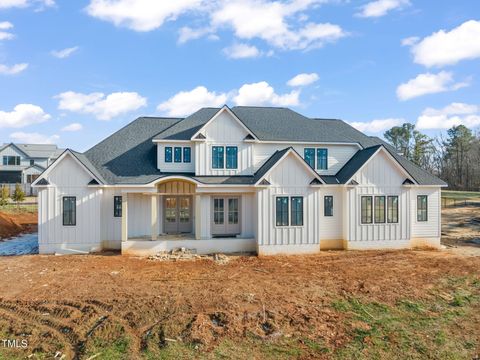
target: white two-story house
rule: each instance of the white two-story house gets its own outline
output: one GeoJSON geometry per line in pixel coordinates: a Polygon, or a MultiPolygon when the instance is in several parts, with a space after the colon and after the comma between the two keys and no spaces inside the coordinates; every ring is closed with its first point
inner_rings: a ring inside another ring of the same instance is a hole
{"type": "Polygon", "coordinates": [[[58,149],[56,145],[48,144],[22,144],[8,143],[0,146],[0,184],[4,185],[9,185],[13,188],[15,184],[23,184],[25,189],[31,195],[30,186],[37,178],[64,150],[58,149]]]}
{"type": "Polygon", "coordinates": [[[366,136],[341,120],[308,118],[287,108],[247,107],[204,108],[185,118],[144,117],[137,119],[84,153],[66,150],[33,184],[39,188],[39,247],[41,253],[66,252],[90,252],[105,249],[121,249],[122,253],[144,255],[180,247],[196,249],[198,253],[227,252],[255,252],[262,255],[314,253],[327,249],[395,249],[422,246],[439,247],[441,234],[440,191],[446,183],[411,163],[378,138],[366,136]]]}

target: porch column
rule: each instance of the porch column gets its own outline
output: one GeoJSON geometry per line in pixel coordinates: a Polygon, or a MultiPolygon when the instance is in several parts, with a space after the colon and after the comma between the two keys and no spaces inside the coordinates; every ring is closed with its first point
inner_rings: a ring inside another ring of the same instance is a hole
{"type": "Polygon", "coordinates": [[[158,200],[156,196],[152,195],[151,198],[151,240],[157,240],[158,234],[158,200]]]}
{"type": "Polygon", "coordinates": [[[198,241],[199,240],[201,239],[202,219],[202,210],[201,212],[202,202],[201,204],[202,196],[200,195],[195,195],[195,237],[198,241]]]}
{"type": "Polygon", "coordinates": [[[128,239],[128,194],[123,192],[122,197],[122,218],[121,223],[122,221],[121,232],[121,240],[123,241],[127,241],[128,239]]]}

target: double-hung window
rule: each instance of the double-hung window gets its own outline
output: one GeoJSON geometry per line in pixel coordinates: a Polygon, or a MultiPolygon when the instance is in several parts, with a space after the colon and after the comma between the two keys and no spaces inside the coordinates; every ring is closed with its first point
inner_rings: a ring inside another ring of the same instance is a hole
{"type": "Polygon", "coordinates": [[[215,169],[223,169],[224,167],[224,147],[222,146],[212,146],[212,168],[215,169]]]}
{"type": "Polygon", "coordinates": [[[234,146],[227,146],[226,149],[226,168],[229,169],[237,169],[238,167],[238,147],[234,146]]]}
{"type": "Polygon", "coordinates": [[[361,199],[361,223],[364,224],[372,224],[373,222],[373,201],[372,196],[362,196],[361,199]]]}
{"type": "Polygon", "coordinates": [[[314,169],[315,169],[315,149],[313,148],[305,148],[304,151],[304,158],[307,163],[314,169]]]}
{"type": "Polygon", "coordinates": [[[375,202],[374,206],[375,220],[374,218],[375,223],[385,223],[385,203],[386,199],[385,196],[375,196],[375,202]]]}
{"type": "Polygon", "coordinates": [[[182,162],[182,148],[180,147],[175,147],[174,150],[174,161],[175,163],[179,163],[182,162]]]}
{"type": "Polygon", "coordinates": [[[320,170],[327,170],[328,168],[328,149],[320,148],[318,149],[317,150],[317,169],[320,170]]]}
{"type": "Polygon", "coordinates": [[[191,161],[191,148],[189,147],[184,147],[183,150],[183,162],[186,163],[190,163],[191,161]]]}
{"type": "Polygon", "coordinates": [[[289,225],[288,212],[288,197],[277,197],[276,200],[276,226],[287,226],[289,225]]]}
{"type": "Polygon", "coordinates": [[[333,196],[329,195],[324,197],[324,216],[329,217],[333,216],[333,196]]]}
{"type": "Polygon", "coordinates": [[[66,226],[75,226],[76,224],[76,197],[70,196],[66,196],[62,198],[63,204],[63,225],[66,226]]]}
{"type": "Polygon", "coordinates": [[[428,196],[426,195],[418,195],[417,198],[417,221],[420,222],[424,222],[428,221],[428,196]]]}
{"type": "Polygon", "coordinates": [[[398,218],[399,220],[398,213],[398,196],[388,196],[387,199],[387,222],[390,223],[398,223],[398,218]]]}
{"type": "Polygon", "coordinates": [[[114,196],[114,217],[122,217],[122,196],[114,196]]]}
{"type": "Polygon", "coordinates": [[[171,163],[172,161],[172,147],[165,147],[165,154],[164,159],[165,163],[171,163]]]}

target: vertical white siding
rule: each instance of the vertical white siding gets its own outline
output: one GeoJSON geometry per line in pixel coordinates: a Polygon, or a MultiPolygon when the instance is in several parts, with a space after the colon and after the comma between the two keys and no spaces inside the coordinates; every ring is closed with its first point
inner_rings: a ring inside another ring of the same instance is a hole
{"type": "Polygon", "coordinates": [[[89,188],[85,185],[92,179],[70,156],[66,156],[49,175],[48,180],[53,186],[46,188],[42,188],[39,194],[39,245],[41,253],[48,253],[66,251],[70,249],[88,251],[101,249],[101,232],[100,227],[102,190],[94,188],[89,188]],[[64,196],[76,196],[76,226],[63,226],[62,201],[64,196]]]}
{"type": "Polygon", "coordinates": [[[151,236],[151,196],[142,194],[128,193],[128,237],[130,238],[134,237],[151,236]]]}
{"type": "Polygon", "coordinates": [[[102,241],[121,241],[121,225],[122,217],[114,217],[114,196],[122,196],[121,190],[117,188],[108,188],[103,191],[102,202],[101,227],[102,241]]]}
{"type": "Polygon", "coordinates": [[[348,243],[348,247],[353,249],[358,248],[401,248],[409,246],[410,235],[409,231],[410,223],[409,188],[402,186],[405,176],[392,162],[383,152],[379,152],[363,169],[354,176],[354,180],[360,184],[347,189],[347,206],[349,225],[347,236],[348,243]],[[361,224],[361,196],[382,196],[395,195],[399,197],[399,222],[395,224],[386,223],[384,224],[361,224]]]}
{"type": "Polygon", "coordinates": [[[195,173],[195,144],[192,142],[177,142],[165,143],[157,143],[157,157],[158,169],[162,172],[180,172],[195,173]],[[178,163],[174,163],[174,153],[173,151],[175,147],[182,147],[182,162],[178,163]],[[183,162],[183,147],[191,147],[191,162],[187,163],[183,162]],[[172,147],[172,162],[165,162],[165,147],[172,147]]]}
{"type": "Polygon", "coordinates": [[[314,249],[319,250],[319,220],[320,215],[319,210],[320,190],[313,188],[309,185],[312,179],[312,175],[292,154],[283,159],[272,171],[267,178],[271,185],[259,191],[256,196],[257,200],[258,233],[257,238],[258,243],[261,253],[302,252],[302,248],[310,252],[314,249]],[[287,227],[276,226],[275,211],[276,196],[303,196],[304,208],[304,222],[303,226],[285,226],[287,227]]]}

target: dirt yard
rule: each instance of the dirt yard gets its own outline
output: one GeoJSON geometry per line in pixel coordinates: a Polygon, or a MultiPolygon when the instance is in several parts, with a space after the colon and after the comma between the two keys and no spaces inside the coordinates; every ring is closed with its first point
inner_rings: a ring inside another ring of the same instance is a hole
{"type": "MultiPolygon", "coordinates": [[[[480,354],[480,256],[464,256],[457,251],[411,251],[325,252],[320,255],[258,258],[253,256],[232,257],[225,264],[206,259],[192,261],[163,261],[124,257],[113,254],[82,256],[25,256],[0,258],[0,359],[33,358],[98,359],[216,358],[227,359],[331,358],[388,359],[420,358],[439,359],[471,359],[480,354]],[[26,340],[26,347],[10,348],[2,346],[2,339],[26,340]]],[[[458,235],[456,245],[462,245],[457,229],[445,227],[445,236],[452,239],[458,235]]],[[[466,211],[447,211],[454,221],[473,214],[466,211]]],[[[463,230],[476,232],[466,225],[463,230]]]]}
{"type": "Polygon", "coordinates": [[[0,212],[0,240],[16,236],[22,233],[28,233],[37,231],[37,226],[38,216],[36,212],[0,212]]]}

